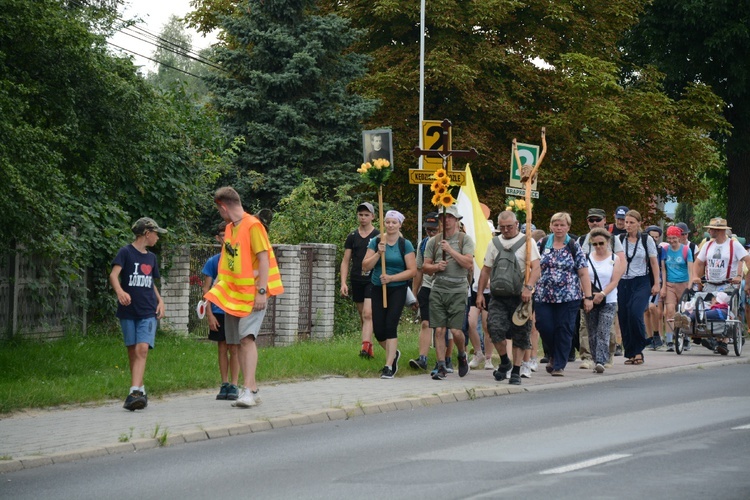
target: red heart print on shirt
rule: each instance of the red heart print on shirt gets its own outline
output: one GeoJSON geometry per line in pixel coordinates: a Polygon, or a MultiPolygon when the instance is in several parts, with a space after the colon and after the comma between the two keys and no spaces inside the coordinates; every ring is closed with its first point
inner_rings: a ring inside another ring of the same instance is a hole
{"type": "Polygon", "coordinates": [[[143,274],[146,275],[150,275],[152,271],[152,266],[148,264],[141,264],[140,268],[143,274]]]}

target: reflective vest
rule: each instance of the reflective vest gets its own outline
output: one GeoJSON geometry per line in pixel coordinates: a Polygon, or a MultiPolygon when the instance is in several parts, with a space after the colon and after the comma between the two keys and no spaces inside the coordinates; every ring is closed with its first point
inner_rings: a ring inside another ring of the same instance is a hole
{"type": "Polygon", "coordinates": [[[265,229],[257,218],[246,213],[236,227],[232,222],[225,227],[225,239],[222,247],[217,279],[212,288],[204,295],[205,299],[221,308],[227,314],[237,317],[244,317],[249,315],[252,311],[255,299],[256,287],[255,283],[259,262],[252,248],[251,230],[256,226],[260,230],[268,248],[269,266],[269,272],[267,288],[267,295],[272,296],[282,294],[284,290],[275,254],[268,239],[265,229]]]}

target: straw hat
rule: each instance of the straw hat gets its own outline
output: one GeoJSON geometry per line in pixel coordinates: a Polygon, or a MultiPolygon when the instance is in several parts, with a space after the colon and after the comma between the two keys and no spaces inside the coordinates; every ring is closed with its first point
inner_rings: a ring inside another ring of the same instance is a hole
{"type": "Polygon", "coordinates": [[[723,218],[716,217],[711,219],[709,225],[704,226],[705,228],[714,229],[732,229],[727,224],[727,220],[723,218]]]}

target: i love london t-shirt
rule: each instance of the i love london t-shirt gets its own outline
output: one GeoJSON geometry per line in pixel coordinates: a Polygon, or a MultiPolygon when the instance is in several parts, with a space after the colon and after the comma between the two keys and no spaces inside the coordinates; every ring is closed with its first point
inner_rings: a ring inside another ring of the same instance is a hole
{"type": "Polygon", "coordinates": [[[120,319],[144,319],[156,316],[157,301],[153,286],[154,278],[160,278],[156,255],[151,252],[142,253],[130,244],[121,248],[111,264],[123,267],[120,273],[120,283],[123,290],[131,296],[131,304],[126,307],[118,303],[116,316],[120,319]]]}

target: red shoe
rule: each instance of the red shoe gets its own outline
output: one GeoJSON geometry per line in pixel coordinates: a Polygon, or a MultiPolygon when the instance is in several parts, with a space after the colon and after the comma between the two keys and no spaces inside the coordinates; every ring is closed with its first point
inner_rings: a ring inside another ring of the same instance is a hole
{"type": "Polygon", "coordinates": [[[362,348],[360,352],[360,357],[370,359],[374,358],[373,347],[372,343],[370,342],[364,341],[362,344],[362,348]]]}

